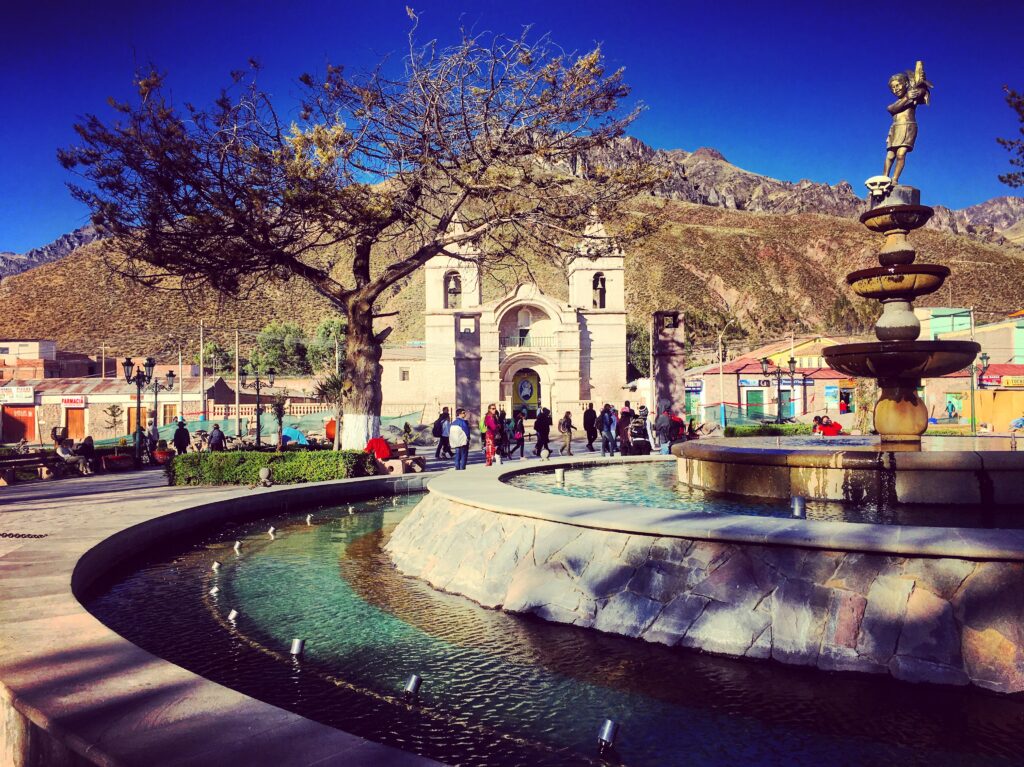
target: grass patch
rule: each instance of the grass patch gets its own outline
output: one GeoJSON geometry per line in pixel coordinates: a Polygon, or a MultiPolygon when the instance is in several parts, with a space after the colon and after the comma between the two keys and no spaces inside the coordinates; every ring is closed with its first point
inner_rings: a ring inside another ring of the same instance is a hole
{"type": "Polygon", "coordinates": [[[259,481],[260,468],[271,467],[271,479],[274,484],[296,484],[368,476],[376,473],[376,465],[372,455],[356,450],[336,451],[310,451],[277,453],[246,451],[187,453],[173,458],[165,467],[169,485],[256,485],[259,481]]]}
{"type": "Polygon", "coordinates": [[[725,437],[781,436],[812,435],[812,424],[790,423],[783,424],[772,424],[729,426],[725,428],[723,433],[725,437]]]}

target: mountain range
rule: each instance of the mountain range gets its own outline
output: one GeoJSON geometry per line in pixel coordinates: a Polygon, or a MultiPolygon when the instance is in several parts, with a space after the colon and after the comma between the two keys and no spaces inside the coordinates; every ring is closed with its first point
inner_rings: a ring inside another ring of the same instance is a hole
{"type": "MultiPolygon", "coordinates": [[[[590,155],[572,170],[581,174],[589,163],[614,164],[637,152],[666,167],[666,179],[650,194],[632,200],[624,215],[654,217],[660,225],[654,236],[626,252],[626,300],[630,320],[645,321],[655,309],[683,310],[694,346],[712,345],[727,317],[735,319],[729,334],[739,333],[736,345],[807,332],[849,333],[866,331],[880,311],[877,304],[853,296],[844,279],[848,272],[873,265],[881,240],[855,220],[864,206],[849,183],[781,182],[736,168],[715,150],[704,148],[693,152],[653,150],[634,139],[623,139],[600,155],[590,155]]],[[[205,320],[209,338],[230,346],[235,326],[243,330],[243,343],[272,319],[294,321],[310,332],[334,309],[300,280],[260,287],[245,300],[190,296],[143,287],[109,272],[93,231],[85,228],[23,256],[4,256],[0,267],[30,267],[0,280],[0,337],[53,337],[62,350],[94,354],[103,343],[110,353],[167,355],[180,343],[194,347],[200,318],[205,320]]],[[[980,322],[1024,307],[1024,248],[1013,245],[1024,228],[1024,199],[1004,196],[963,210],[938,209],[931,225],[911,235],[921,262],[948,265],[954,273],[940,292],[918,300],[919,305],[978,307],[980,322]]],[[[380,312],[396,312],[389,344],[424,338],[424,277],[421,269],[396,286],[381,300],[380,312]]],[[[567,301],[566,275],[550,264],[526,254],[532,276],[547,294],[567,301]]],[[[523,275],[505,269],[484,274],[484,300],[493,300],[509,291],[523,275]]],[[[612,235],[622,220],[606,222],[612,235]]]]}
{"type": "MultiPolygon", "coordinates": [[[[795,182],[782,181],[741,169],[729,163],[719,151],[705,147],[692,152],[680,150],[655,150],[635,138],[618,139],[609,147],[593,152],[582,160],[582,166],[572,170],[585,173],[588,165],[597,164],[613,167],[635,158],[659,165],[666,171],[668,177],[653,190],[654,196],[727,209],[769,213],[815,213],[855,219],[864,211],[866,203],[846,180],[834,185],[806,180],[795,182]]],[[[1024,244],[1024,198],[1002,196],[957,211],[937,204],[929,228],[999,244],[1024,244]]]]}

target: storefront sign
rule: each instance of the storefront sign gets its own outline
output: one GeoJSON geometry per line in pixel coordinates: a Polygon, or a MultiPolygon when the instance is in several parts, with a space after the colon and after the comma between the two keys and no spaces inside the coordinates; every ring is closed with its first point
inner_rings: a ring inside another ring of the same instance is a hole
{"type": "Polygon", "coordinates": [[[838,387],[842,389],[854,389],[856,386],[856,379],[842,379],[837,382],[838,387]]]}
{"type": "Polygon", "coordinates": [[[61,397],[61,405],[66,408],[83,408],[86,404],[86,399],[84,395],[70,395],[61,397]]]}
{"type": "MultiPolygon", "coordinates": [[[[1024,376],[1002,376],[1000,381],[996,382],[1000,385],[1007,387],[1024,387],[1024,376]]],[[[988,376],[982,379],[985,383],[989,383],[988,376]]]]}
{"type": "Polygon", "coordinates": [[[30,386],[17,386],[11,387],[0,388],[0,404],[34,404],[34,389],[30,386]]]}
{"type": "Polygon", "coordinates": [[[703,385],[703,380],[699,378],[685,379],[685,390],[688,392],[701,392],[703,385]]]}
{"type": "Polygon", "coordinates": [[[739,386],[744,387],[767,388],[772,385],[770,380],[766,379],[761,379],[757,380],[751,379],[739,379],[739,386]]]}

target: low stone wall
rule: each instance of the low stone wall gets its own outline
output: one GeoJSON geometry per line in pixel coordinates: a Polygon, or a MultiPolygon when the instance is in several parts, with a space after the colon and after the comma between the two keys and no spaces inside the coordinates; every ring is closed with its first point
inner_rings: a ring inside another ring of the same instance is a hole
{"type": "Polygon", "coordinates": [[[885,673],[906,681],[978,686],[1004,693],[1024,692],[1024,563],[906,556],[627,533],[496,512],[431,492],[396,529],[386,547],[400,571],[487,606],[674,646],[833,670],[885,673]]]}
{"type": "Polygon", "coordinates": [[[831,449],[774,448],[763,446],[763,439],[739,438],[724,440],[701,440],[677,444],[672,449],[678,460],[677,471],[678,480],[696,488],[738,495],[767,498],[788,498],[798,495],[806,498],[868,505],[894,503],[920,504],[1017,505],[1020,501],[1020,488],[1024,473],[1024,451],[953,449],[941,451],[883,451],[860,444],[843,445],[844,439],[833,440],[831,449]]]}

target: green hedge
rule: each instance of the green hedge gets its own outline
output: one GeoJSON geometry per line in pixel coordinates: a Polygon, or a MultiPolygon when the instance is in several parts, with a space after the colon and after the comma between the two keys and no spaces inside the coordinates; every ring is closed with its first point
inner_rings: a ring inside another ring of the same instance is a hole
{"type": "Polygon", "coordinates": [[[796,423],[785,423],[783,424],[772,424],[737,426],[727,426],[724,430],[724,437],[775,436],[784,436],[807,435],[812,434],[812,424],[796,423]]]}
{"type": "Polygon", "coordinates": [[[260,468],[270,466],[272,471],[271,479],[274,484],[291,484],[332,480],[376,474],[376,466],[372,456],[362,451],[345,450],[341,451],[312,451],[276,453],[240,451],[222,452],[196,452],[174,457],[165,467],[170,485],[258,485],[260,468]]]}

